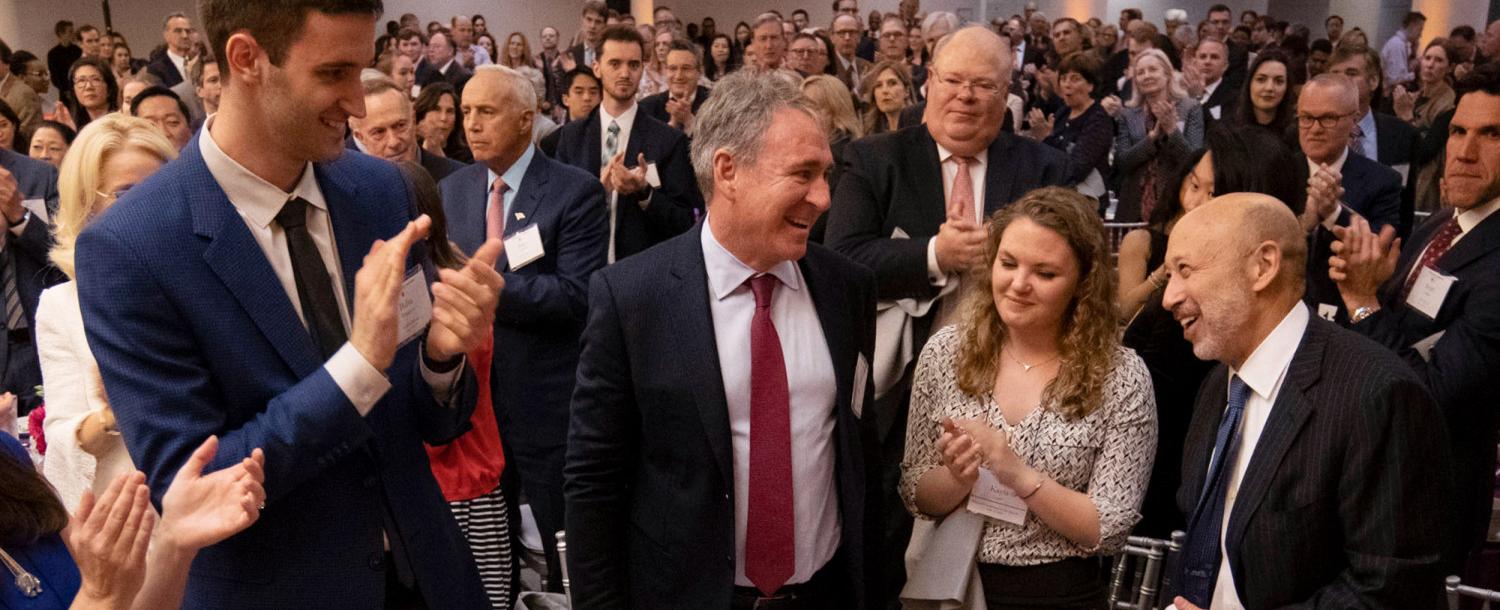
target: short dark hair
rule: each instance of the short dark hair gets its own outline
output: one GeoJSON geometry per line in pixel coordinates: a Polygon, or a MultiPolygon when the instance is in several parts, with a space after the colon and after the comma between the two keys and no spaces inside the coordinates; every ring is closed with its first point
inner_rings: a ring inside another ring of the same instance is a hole
{"type": "Polygon", "coordinates": [[[1331,55],[1333,49],[1332,44],[1328,39],[1319,39],[1314,41],[1310,44],[1309,53],[1318,52],[1322,52],[1331,55]]]}
{"type": "Polygon", "coordinates": [[[11,73],[17,75],[21,75],[26,72],[27,64],[33,61],[40,61],[40,58],[29,51],[25,50],[19,50],[12,53],[8,62],[7,62],[11,73]]]}
{"type": "MultiPolygon", "coordinates": [[[[668,54],[673,51],[685,51],[692,54],[700,70],[703,64],[703,58],[697,45],[684,39],[678,38],[674,38],[669,45],[668,54]]],[[[660,59],[665,63],[665,58],[660,59]]]]}
{"type": "Polygon", "coordinates": [[[1324,24],[1325,28],[1333,19],[1338,19],[1341,24],[1345,23],[1341,15],[1336,14],[1332,14],[1325,18],[1324,24]]]}
{"type": "Polygon", "coordinates": [[[403,42],[415,38],[419,39],[423,45],[427,45],[427,37],[421,30],[409,28],[404,28],[397,33],[396,38],[398,42],[403,42]]]}
{"type": "Polygon", "coordinates": [[[16,152],[24,152],[19,149],[23,139],[21,129],[22,125],[19,116],[11,106],[1,98],[0,101],[0,117],[9,122],[13,130],[13,136],[12,149],[16,152]]]}
{"type": "Polygon", "coordinates": [[[453,39],[452,31],[448,28],[440,26],[433,32],[425,44],[431,44],[433,40],[435,40],[437,35],[441,34],[446,42],[448,47],[455,52],[457,52],[457,47],[456,43],[453,39]]]}
{"type": "Polygon", "coordinates": [[[1460,101],[1465,94],[1479,92],[1492,95],[1500,96],[1500,63],[1494,62],[1479,63],[1462,79],[1455,86],[1460,101]]]}
{"type": "Polygon", "coordinates": [[[68,145],[72,145],[76,137],[76,131],[68,125],[51,120],[43,120],[38,123],[33,131],[33,135],[38,130],[45,128],[49,128],[58,132],[68,145]]]}
{"type": "Polygon", "coordinates": [[[60,36],[68,30],[74,27],[74,23],[69,20],[60,20],[55,24],[54,31],[55,36],[60,36]]]}
{"type": "Polygon", "coordinates": [[[1466,25],[1461,25],[1452,29],[1449,35],[1449,39],[1458,38],[1462,38],[1472,43],[1476,38],[1476,30],[1472,26],[1466,25]]]}
{"type": "Polygon", "coordinates": [[[1139,20],[1143,19],[1143,14],[1141,10],[1136,8],[1128,8],[1123,10],[1122,9],[1122,13],[1129,17],[1130,19],[1135,20],[1139,20]]]}
{"type": "Polygon", "coordinates": [[[644,56],[647,43],[642,35],[636,28],[627,25],[617,24],[605,28],[601,34],[595,50],[595,58],[602,57],[605,44],[612,41],[638,44],[644,56]]]}
{"type": "Polygon", "coordinates": [[[218,65],[211,54],[200,59],[200,61],[194,62],[188,66],[188,80],[196,87],[201,87],[203,84],[205,66],[211,63],[218,65]]]}
{"type": "Polygon", "coordinates": [[[1428,19],[1421,12],[1415,11],[1411,11],[1403,18],[1402,23],[1403,28],[1419,21],[1425,21],[1428,19]]]}
{"type": "Polygon", "coordinates": [[[229,71],[225,46],[232,35],[242,31],[251,35],[266,52],[273,65],[281,65],[292,42],[301,35],[308,13],[315,11],[332,15],[365,15],[379,17],[383,11],[383,0],[260,0],[252,3],[242,0],[199,0],[199,11],[211,51],[217,59],[222,73],[228,75],[229,71]]]}
{"type": "Polygon", "coordinates": [[[609,11],[603,1],[599,0],[586,0],[582,5],[581,15],[595,14],[602,18],[607,18],[609,11]]]}
{"type": "Polygon", "coordinates": [[[805,17],[809,14],[803,9],[799,8],[792,11],[791,16],[795,16],[800,13],[805,17]]]}
{"type": "Polygon", "coordinates": [[[81,40],[81,35],[87,32],[93,32],[100,33],[101,31],[99,28],[91,24],[85,24],[77,29],[76,32],[81,40]]]}
{"type": "Polygon", "coordinates": [[[446,95],[453,97],[457,121],[456,125],[462,125],[461,114],[459,107],[459,96],[452,84],[442,80],[438,80],[422,87],[417,97],[413,103],[414,119],[418,123],[429,113],[436,109],[442,97],[446,95]]]}
{"type": "Polygon", "coordinates": [[[1225,12],[1233,14],[1232,10],[1227,6],[1223,4],[1214,4],[1207,10],[1207,14],[1219,13],[1220,12],[1225,12]]]}
{"type": "Polygon", "coordinates": [[[1078,51],[1070,53],[1062,58],[1057,67],[1057,73],[1059,77],[1070,72],[1077,74],[1094,87],[1094,93],[1099,93],[1101,61],[1092,53],[1078,51]]]}
{"type": "Polygon", "coordinates": [[[192,115],[187,105],[178,95],[167,88],[162,86],[151,86],[136,94],[131,103],[130,110],[130,116],[138,116],[139,108],[145,100],[155,97],[168,97],[175,102],[178,109],[182,114],[184,120],[190,119],[192,115]]]}
{"type": "Polygon", "coordinates": [[[562,92],[569,91],[579,77],[585,77],[594,81],[602,86],[597,75],[587,68],[580,66],[565,73],[562,80],[563,86],[562,92]]]}

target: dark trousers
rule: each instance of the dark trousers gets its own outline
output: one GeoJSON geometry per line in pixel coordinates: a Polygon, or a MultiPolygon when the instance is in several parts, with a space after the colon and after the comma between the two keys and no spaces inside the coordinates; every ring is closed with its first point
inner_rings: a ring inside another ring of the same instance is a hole
{"type": "MultiPolygon", "coordinates": [[[[7,341],[4,365],[0,372],[4,379],[0,383],[0,391],[13,393],[17,398],[18,415],[23,417],[42,402],[36,391],[42,380],[36,348],[30,329],[22,329],[14,331],[3,331],[3,322],[0,322],[0,334],[6,335],[7,341]]],[[[4,303],[0,303],[1,310],[4,303]]]]}
{"type": "Polygon", "coordinates": [[[879,518],[877,522],[879,552],[878,577],[880,583],[874,593],[877,597],[869,601],[869,607],[879,609],[900,610],[899,594],[906,580],[904,557],[913,529],[913,518],[906,508],[900,496],[899,485],[907,428],[911,382],[915,366],[914,360],[908,367],[902,380],[875,404],[876,433],[879,441],[879,518]]]}
{"type": "Polygon", "coordinates": [[[835,610],[848,607],[852,584],[848,582],[847,569],[841,552],[811,576],[806,582],[784,586],[773,596],[767,597],[756,588],[735,586],[730,606],[731,610],[835,610]]]}
{"type": "MultiPolygon", "coordinates": [[[[523,499],[529,505],[540,532],[547,565],[546,590],[562,593],[561,565],[556,548],[556,532],[564,529],[563,466],[565,458],[565,447],[537,448],[514,442],[507,438],[504,442],[506,466],[500,482],[509,509],[514,555],[519,560],[524,548],[521,539],[521,519],[520,506],[523,499]]],[[[516,569],[513,591],[520,591],[519,564],[516,569]]],[[[512,427],[501,424],[502,436],[512,427]]],[[[525,431],[516,431],[519,437],[525,431]]]]}
{"type": "Polygon", "coordinates": [[[1040,608],[1059,610],[1104,610],[1106,606],[1106,574],[1104,564],[1099,557],[1075,558],[1033,566],[1008,566],[984,563],[979,563],[979,573],[983,586],[987,610],[1018,610],[1040,608]]]}

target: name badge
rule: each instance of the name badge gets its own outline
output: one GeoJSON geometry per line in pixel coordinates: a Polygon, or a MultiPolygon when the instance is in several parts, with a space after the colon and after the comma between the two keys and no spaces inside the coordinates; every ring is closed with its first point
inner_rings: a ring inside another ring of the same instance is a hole
{"type": "Polygon", "coordinates": [[[544,255],[544,248],[538,225],[532,224],[526,228],[516,232],[505,238],[504,245],[511,271],[515,271],[540,258],[544,255]]]}
{"type": "Polygon", "coordinates": [[[1418,277],[1407,299],[1406,304],[1431,319],[1435,319],[1451,287],[1457,278],[1444,274],[1429,267],[1424,266],[1419,271],[1418,277]]]}
{"type": "Polygon", "coordinates": [[[404,345],[424,332],[431,320],[433,304],[428,288],[424,270],[421,266],[417,266],[408,271],[399,300],[399,319],[398,328],[399,344],[404,345]]]}
{"type": "Polygon", "coordinates": [[[33,217],[41,219],[45,223],[50,223],[49,213],[44,199],[27,199],[22,202],[23,207],[31,212],[33,217]]]}
{"type": "Polygon", "coordinates": [[[657,166],[655,162],[647,164],[646,175],[646,182],[654,189],[658,189],[662,185],[657,166]]]}
{"type": "Polygon", "coordinates": [[[1019,526],[1024,524],[1029,510],[1024,500],[1010,488],[1002,484],[988,469],[980,468],[978,478],[970,494],[966,508],[971,512],[993,519],[1019,526]]]}
{"type": "Polygon", "coordinates": [[[1325,303],[1318,304],[1318,309],[1317,313],[1319,317],[1330,322],[1335,320],[1338,310],[1337,306],[1325,303]]]}
{"type": "Polygon", "coordinates": [[[1222,106],[1209,107],[1209,111],[1212,117],[1216,120],[1221,119],[1222,106]]]}

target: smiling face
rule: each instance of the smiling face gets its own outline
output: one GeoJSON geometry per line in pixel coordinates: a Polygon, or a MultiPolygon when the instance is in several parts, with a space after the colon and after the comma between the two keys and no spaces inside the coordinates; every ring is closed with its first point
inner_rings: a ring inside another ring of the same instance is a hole
{"type": "Polygon", "coordinates": [[[815,118],[802,111],[788,108],[775,112],[769,129],[762,135],[763,143],[775,142],[774,146],[764,145],[754,163],[741,163],[734,159],[723,160],[729,154],[721,149],[715,158],[715,196],[710,215],[716,236],[740,245],[731,249],[750,266],[763,270],[783,261],[797,261],[805,254],[809,232],[818,217],[828,209],[830,197],[826,171],[833,162],[826,133],[815,118]]]}
{"type": "Polygon", "coordinates": [[[338,157],[344,151],[344,136],[348,119],[365,115],[364,100],[359,74],[369,60],[376,17],[355,15],[333,16],[314,11],[308,14],[300,34],[289,46],[281,66],[271,65],[263,51],[257,61],[263,64],[264,76],[256,95],[266,132],[279,135],[265,140],[281,158],[312,162],[329,160],[338,157]]]}
{"type": "Polygon", "coordinates": [[[695,91],[701,72],[697,62],[696,54],[688,50],[677,49],[669,51],[666,55],[665,68],[670,95],[676,98],[688,100],[695,91]]]}
{"type": "Polygon", "coordinates": [[[1456,108],[1450,125],[1446,151],[1446,164],[1442,185],[1444,203],[1463,211],[1500,197],[1500,96],[1477,91],[1464,95],[1456,108]]]}
{"type": "Polygon", "coordinates": [[[1226,232],[1197,222],[1198,215],[1187,215],[1171,232],[1165,263],[1171,275],[1163,295],[1163,305],[1183,327],[1184,338],[1192,343],[1195,356],[1204,361],[1233,361],[1247,354],[1241,338],[1248,334],[1252,316],[1248,304],[1253,302],[1253,274],[1239,251],[1239,240],[1226,232]]]}
{"type": "Polygon", "coordinates": [[[992,297],[1001,320],[1010,331],[1035,331],[1044,336],[1056,336],[1079,288],[1080,266],[1071,246],[1063,235],[1028,218],[1020,217],[1010,223],[1001,235],[997,254],[991,270],[992,297]]]}
{"type": "Polygon", "coordinates": [[[971,156],[988,147],[999,133],[1006,109],[1005,102],[1011,69],[1010,50],[998,37],[986,30],[974,28],[957,32],[933,61],[928,86],[928,96],[924,119],[933,138],[947,149],[961,155],[971,156]]]}
{"type": "Polygon", "coordinates": [[[1171,74],[1171,67],[1154,54],[1148,55],[1142,54],[1134,61],[1133,81],[1142,96],[1149,99],[1154,98],[1166,91],[1171,74]]]}
{"type": "Polygon", "coordinates": [[[1265,112],[1274,112],[1282,102],[1287,92],[1288,78],[1286,66],[1278,61],[1266,61],[1257,67],[1250,84],[1250,99],[1255,109],[1265,112]]]}

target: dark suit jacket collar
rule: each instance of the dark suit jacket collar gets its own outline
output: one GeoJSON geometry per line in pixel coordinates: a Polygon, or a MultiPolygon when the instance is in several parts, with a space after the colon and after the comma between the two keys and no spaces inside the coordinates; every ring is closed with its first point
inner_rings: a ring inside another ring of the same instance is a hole
{"type": "MultiPolygon", "coordinates": [[[[944,212],[946,197],[940,159],[937,144],[924,123],[899,130],[898,134],[903,139],[904,163],[917,185],[927,185],[923,190],[928,190],[939,204],[936,209],[944,212]]],[[[988,148],[985,174],[984,213],[986,217],[1002,207],[1007,200],[1005,195],[1010,191],[1015,172],[1007,170],[1006,164],[1019,140],[1012,134],[1000,132],[988,148]]]]}

